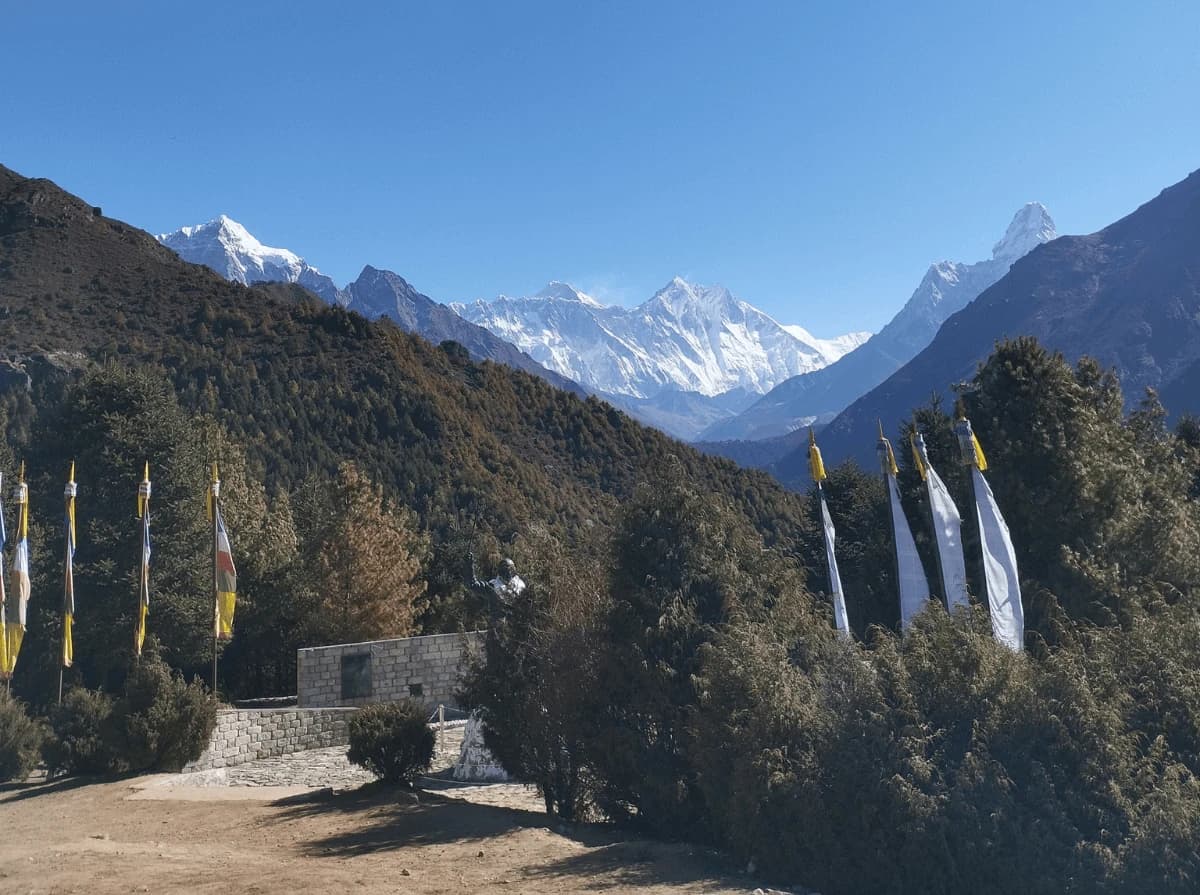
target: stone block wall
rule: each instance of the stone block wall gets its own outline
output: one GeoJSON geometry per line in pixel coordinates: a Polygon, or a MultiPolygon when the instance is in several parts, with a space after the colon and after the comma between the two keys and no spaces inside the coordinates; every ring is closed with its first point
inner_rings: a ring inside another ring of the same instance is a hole
{"type": "Polygon", "coordinates": [[[356,706],[412,698],[422,702],[431,710],[439,704],[456,706],[454,693],[471,654],[483,646],[483,633],[478,631],[298,649],[297,672],[298,705],[302,708],[337,706],[356,706]]]}
{"type": "Polygon", "coordinates": [[[221,709],[209,745],[200,758],[184,767],[185,772],[230,767],[258,759],[278,756],[311,749],[345,745],[348,741],[347,721],[354,708],[327,708],[315,709],[282,708],[278,709],[221,709]]]}

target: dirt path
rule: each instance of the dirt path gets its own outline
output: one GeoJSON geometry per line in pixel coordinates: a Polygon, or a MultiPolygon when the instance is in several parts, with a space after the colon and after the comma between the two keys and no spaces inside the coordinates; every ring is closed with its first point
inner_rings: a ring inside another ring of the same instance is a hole
{"type": "Polygon", "coordinates": [[[333,795],[309,793],[278,798],[278,793],[226,787],[150,795],[145,777],[113,782],[81,783],[74,781],[0,789],[0,888],[13,893],[108,893],[153,892],[231,893],[452,892],[566,893],[571,892],[748,893],[756,884],[722,874],[713,860],[686,846],[620,839],[602,827],[582,827],[567,834],[552,830],[544,813],[475,803],[437,793],[421,793],[418,798],[372,786],[333,795]]]}

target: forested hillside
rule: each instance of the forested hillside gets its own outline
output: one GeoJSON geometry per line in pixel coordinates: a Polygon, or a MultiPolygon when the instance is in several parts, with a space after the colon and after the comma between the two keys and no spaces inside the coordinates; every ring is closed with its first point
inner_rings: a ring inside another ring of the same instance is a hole
{"type": "MultiPolygon", "coordinates": [[[[476,571],[486,576],[516,535],[536,528],[586,554],[606,543],[618,508],[639,482],[655,480],[669,466],[700,490],[722,494],[771,544],[790,545],[812,526],[805,498],[785,491],[768,477],[695,452],[594,399],[583,400],[530,375],[491,363],[475,364],[455,342],[434,346],[394,326],[327,305],[295,286],[241,286],[181,260],[146,233],[110,218],[46,180],[29,180],[0,167],[0,397],[10,454],[1,471],[11,478],[17,459],[26,459],[35,478],[35,543],[55,544],[63,462],[81,458],[79,514],[84,529],[104,515],[103,537],[116,541],[126,512],[121,489],[134,489],[145,459],[176,506],[159,505],[159,517],[194,535],[199,503],[166,480],[171,475],[202,491],[205,453],[228,464],[242,487],[243,528],[253,529],[256,551],[275,538],[316,555],[354,524],[330,508],[337,475],[348,474],[383,501],[383,528],[411,531],[420,543],[420,606],[383,613],[388,619],[422,608],[415,630],[454,629],[479,623],[479,606],[470,607],[470,580],[476,571]],[[93,502],[101,493],[121,511],[93,502]]],[[[294,646],[353,635],[347,626],[314,627],[316,615],[283,634],[287,619],[264,617],[240,629],[232,650],[248,653],[246,679],[232,688],[286,687],[294,646]],[[270,674],[255,666],[266,643],[275,654],[270,674]]],[[[268,557],[249,557],[246,535],[239,553],[268,589],[294,588],[270,598],[290,608],[322,572],[300,563],[283,570],[268,557]]],[[[168,657],[182,667],[203,668],[203,614],[189,604],[168,626],[176,635],[168,657]]],[[[34,603],[50,626],[56,617],[54,550],[38,551],[46,566],[37,583],[34,603]]],[[[125,569],[96,554],[96,578],[119,603],[125,569]]],[[[203,554],[165,543],[155,553],[165,564],[172,549],[181,570],[203,554]]],[[[173,587],[181,599],[196,600],[197,579],[181,571],[173,587]]],[[[267,594],[245,587],[246,606],[266,605],[267,594]]],[[[356,629],[359,635],[411,632],[377,625],[356,629]]],[[[50,643],[31,631],[29,648],[51,655],[50,643]]],[[[127,625],[123,603],[106,616],[117,626],[127,625]]],[[[90,625],[86,601],[79,621],[82,644],[90,625]]]]}
{"type": "MultiPolygon", "coordinates": [[[[245,447],[269,485],[289,485],[313,469],[333,470],[341,459],[354,459],[436,529],[469,519],[505,538],[533,519],[565,532],[608,523],[620,498],[674,455],[699,485],[733,496],[772,539],[795,534],[802,506],[762,475],[738,471],[729,463],[703,457],[597,401],[584,401],[503,366],[474,364],[452,343],[437,348],[384,322],[373,322],[317,301],[295,287],[241,287],[195,265],[183,263],[146,233],[108,218],[45,180],[29,180],[0,167],[0,347],[11,370],[6,380],[22,385],[12,366],[30,372],[34,407],[56,389],[55,366],[81,364],[56,352],[81,352],[85,360],[152,365],[167,374],[185,407],[215,415],[245,447]]],[[[19,436],[32,409],[10,391],[11,432],[19,436]]]]}

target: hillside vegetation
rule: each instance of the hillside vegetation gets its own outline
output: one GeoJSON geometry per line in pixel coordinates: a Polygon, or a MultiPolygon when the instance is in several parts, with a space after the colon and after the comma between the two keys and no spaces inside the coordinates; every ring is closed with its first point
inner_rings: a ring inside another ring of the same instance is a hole
{"type": "MultiPolygon", "coordinates": [[[[823,602],[805,589],[821,585],[824,557],[819,539],[805,542],[802,563],[767,546],[726,504],[677,478],[644,488],[624,510],[606,574],[590,574],[570,555],[533,545],[526,597],[507,606],[489,636],[486,659],[472,674],[467,694],[485,717],[485,736],[503,764],[540,787],[549,810],[567,818],[598,816],[629,826],[710,843],[778,878],[832,893],[1179,893],[1193,893],[1200,884],[1200,513],[1200,431],[1190,418],[1172,432],[1153,393],[1125,418],[1118,380],[1088,358],[1073,367],[1029,338],[1001,344],[977,374],[965,402],[990,459],[989,477],[1016,544],[1027,623],[1024,652],[994,643],[984,602],[949,614],[935,601],[900,636],[887,510],[880,479],[848,464],[833,471],[827,488],[854,640],[839,639],[823,602]]],[[[963,515],[971,592],[981,593],[978,542],[950,415],[931,405],[912,414],[963,515]]],[[[919,479],[905,462],[904,499],[926,562],[933,558],[919,479]]]]}
{"type": "MultiPolygon", "coordinates": [[[[478,624],[481,607],[468,608],[472,553],[485,577],[517,533],[539,527],[585,551],[606,540],[621,502],[671,464],[699,489],[726,495],[770,543],[793,543],[811,524],[804,499],[786,492],[767,477],[690,450],[595,399],[582,400],[529,375],[493,364],[474,364],[454,342],[436,347],[385,322],[374,322],[323,303],[295,286],[240,286],[181,260],[146,233],[111,219],[50,183],[0,168],[0,344],[8,441],[12,456],[2,469],[11,477],[17,457],[28,460],[37,480],[35,516],[48,525],[44,538],[54,538],[64,464],[76,455],[80,462],[80,517],[106,512],[92,496],[133,492],[145,459],[160,470],[168,447],[190,458],[177,477],[202,493],[205,454],[227,461],[233,475],[261,493],[247,526],[285,496],[288,524],[303,534],[315,527],[302,505],[346,462],[377,487],[385,505],[415,516],[411,527],[427,539],[422,574],[426,615],[417,622],[428,631],[478,624]],[[102,449],[105,438],[122,445],[123,455],[82,461],[102,449]],[[145,371],[126,382],[129,370],[145,371]],[[98,366],[110,372],[82,374],[98,366]]],[[[34,602],[48,611],[59,603],[48,585],[34,602]]],[[[81,596],[80,642],[89,637],[88,605],[81,596]]],[[[235,546],[245,556],[246,536],[234,529],[235,546]]]]}

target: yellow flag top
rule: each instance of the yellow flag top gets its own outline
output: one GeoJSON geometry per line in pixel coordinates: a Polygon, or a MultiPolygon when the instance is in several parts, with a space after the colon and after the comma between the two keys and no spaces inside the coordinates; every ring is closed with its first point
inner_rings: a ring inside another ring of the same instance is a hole
{"type": "Polygon", "coordinates": [[[988,470],[988,464],[982,448],[973,431],[970,421],[964,417],[960,417],[955,425],[955,433],[958,439],[964,463],[975,466],[982,472],[988,470]]]}
{"type": "Polygon", "coordinates": [[[815,441],[815,434],[810,427],[809,434],[810,439],[809,452],[810,471],[814,482],[819,484],[826,480],[827,476],[820,451],[815,441]]]}
{"type": "Polygon", "coordinates": [[[25,464],[23,460],[19,466],[18,482],[14,490],[14,499],[18,504],[18,528],[17,537],[18,541],[28,537],[28,487],[25,481],[25,464]]]}
{"type": "Polygon", "coordinates": [[[149,465],[147,460],[145,463],[143,480],[139,484],[137,496],[137,515],[139,519],[143,517],[149,504],[152,489],[149,474],[149,465]]]}
{"type": "Polygon", "coordinates": [[[882,472],[886,475],[890,475],[894,476],[898,474],[898,470],[892,446],[889,440],[885,437],[881,421],[879,423],[879,441],[877,447],[877,453],[880,460],[882,472]]]}
{"type": "Polygon", "coordinates": [[[215,521],[216,501],[219,497],[220,489],[220,483],[218,463],[214,461],[212,465],[212,471],[211,484],[206,496],[206,506],[209,522],[215,521]]]}
{"type": "Polygon", "coordinates": [[[910,435],[910,443],[915,467],[922,481],[926,481],[927,475],[924,440],[922,435],[914,430],[910,435]]]}
{"type": "Polygon", "coordinates": [[[66,513],[67,535],[71,551],[73,555],[76,538],[75,503],[77,492],[77,484],[75,480],[75,462],[71,461],[68,479],[64,491],[64,496],[66,513]]]}

